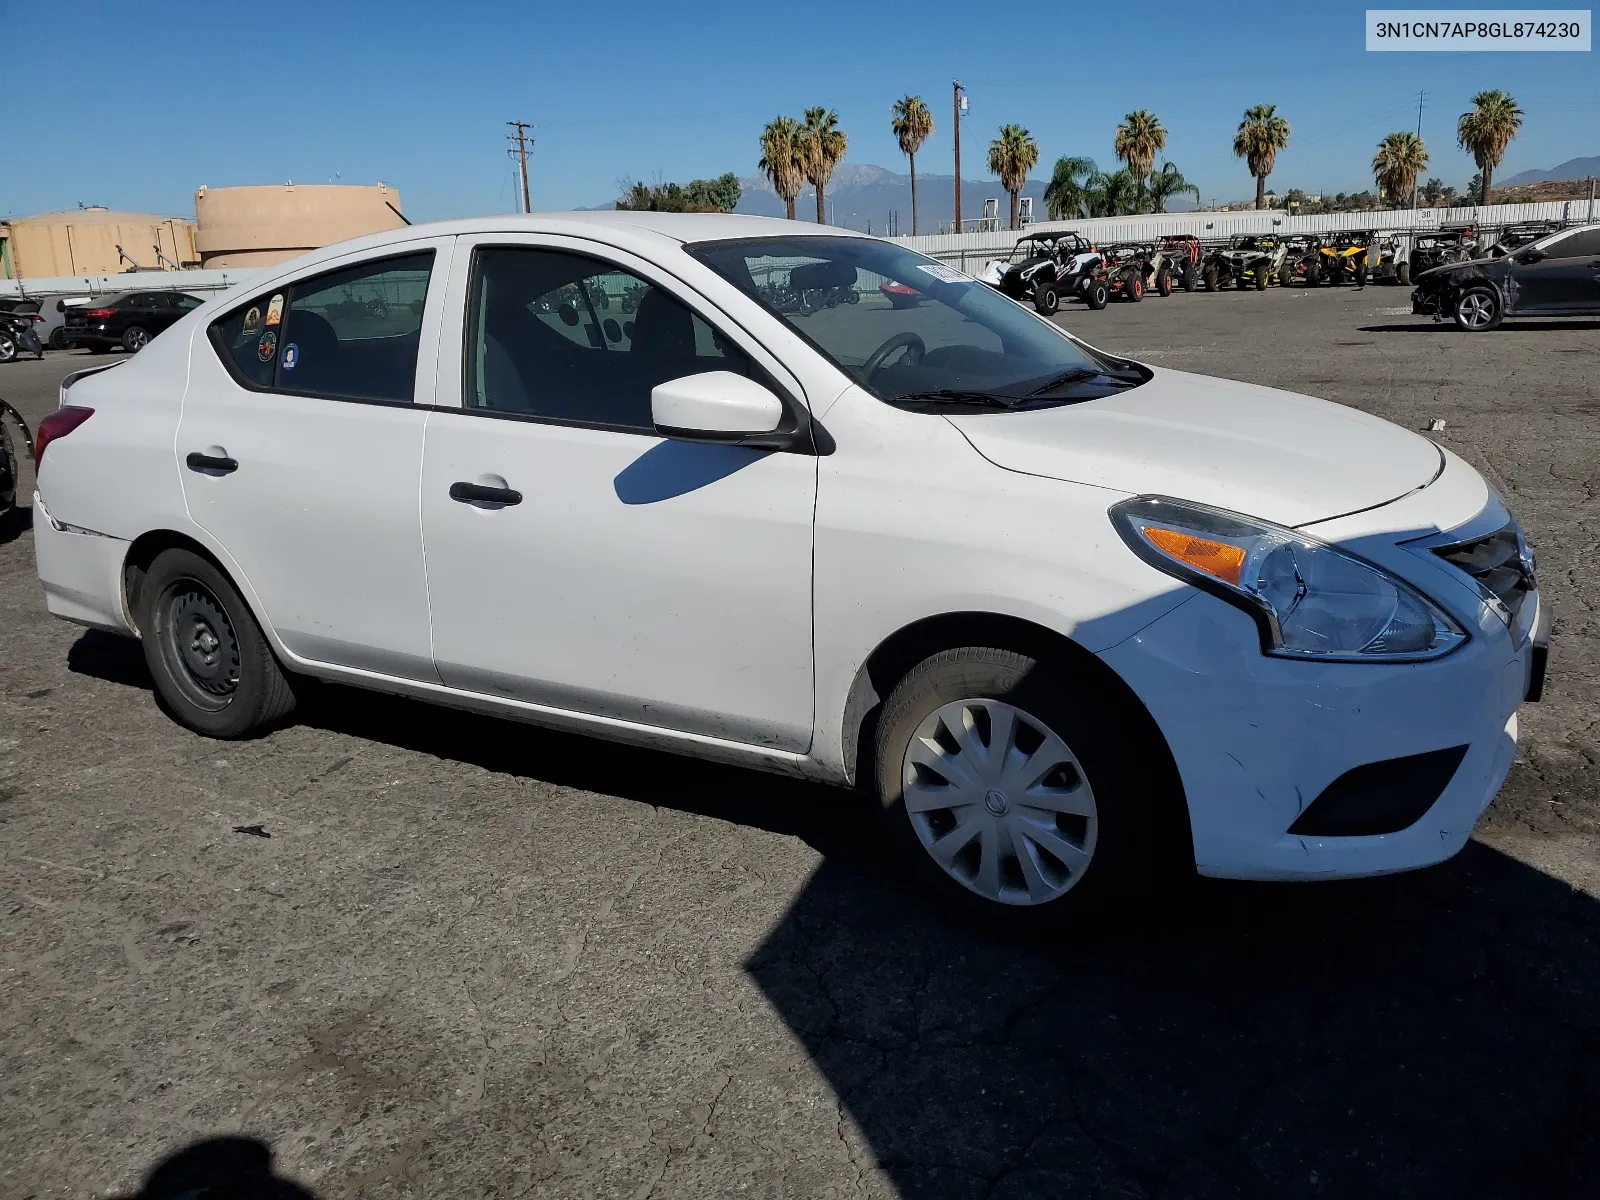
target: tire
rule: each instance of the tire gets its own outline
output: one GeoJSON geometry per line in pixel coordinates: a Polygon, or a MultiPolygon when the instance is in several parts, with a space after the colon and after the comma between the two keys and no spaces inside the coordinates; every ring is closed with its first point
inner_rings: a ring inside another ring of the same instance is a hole
{"type": "MultiPolygon", "coordinates": [[[[1271,271],[1267,263],[1263,261],[1256,264],[1253,271],[1253,279],[1255,290],[1264,291],[1268,285],[1268,281],[1271,271]]],[[[1243,280],[1241,276],[1240,285],[1243,288],[1243,280]]]]}
{"type": "Polygon", "coordinates": [[[143,581],[136,613],[146,660],[159,695],[170,715],[193,731],[212,738],[239,738],[260,731],[285,717],[295,707],[295,694],[252,614],[227,576],[209,560],[189,550],[174,548],[157,555],[143,581]]]}
{"type": "Polygon", "coordinates": [[[1320,265],[1314,261],[1308,264],[1305,276],[1305,283],[1308,288],[1314,288],[1320,285],[1320,265]]]}
{"type": "Polygon", "coordinates": [[[150,342],[150,334],[144,327],[137,325],[132,325],[122,335],[121,342],[124,350],[131,354],[136,353],[150,342]]]}
{"type": "Polygon", "coordinates": [[[0,331],[0,363],[10,362],[16,359],[18,352],[18,344],[16,338],[8,331],[0,331]]]}
{"type": "Polygon", "coordinates": [[[1109,289],[1106,283],[1102,281],[1092,281],[1084,288],[1084,298],[1090,310],[1101,310],[1106,308],[1109,301],[1109,289]]]}
{"type": "Polygon", "coordinates": [[[1157,272],[1155,283],[1158,294],[1163,297],[1168,297],[1174,292],[1171,277],[1167,269],[1163,268],[1157,272]]]}
{"type": "Polygon", "coordinates": [[[1364,263],[1356,269],[1355,278],[1355,283],[1358,288],[1364,288],[1368,280],[1368,270],[1364,263]]]}
{"type": "Polygon", "coordinates": [[[876,784],[885,836],[920,882],[967,911],[1012,923],[1053,918],[1111,896],[1137,897],[1183,871],[1168,813],[1173,792],[1157,757],[1144,752],[1139,740],[1149,721],[1122,699],[1068,686],[1075,673],[1011,650],[966,646],[936,654],[914,667],[893,689],[884,705],[875,741],[876,784]],[[991,736],[1005,734],[1003,754],[993,756],[991,736]],[[1019,804],[1018,786],[1043,804],[1019,804]],[[960,845],[948,839],[964,829],[971,830],[960,845]],[[940,808],[941,791],[956,803],[940,808]]]}
{"type": "Polygon", "coordinates": [[[1503,319],[1503,307],[1497,294],[1491,287],[1480,285],[1468,289],[1457,298],[1452,310],[1452,317],[1458,329],[1467,332],[1485,332],[1497,328],[1503,319]]]}
{"type": "Polygon", "coordinates": [[[68,349],[68,344],[66,338],[64,327],[58,326],[51,332],[48,343],[49,348],[55,350],[64,350],[68,349]]]}
{"type": "Polygon", "coordinates": [[[1220,290],[1220,279],[1217,267],[1213,264],[1206,267],[1204,273],[1204,286],[1206,291],[1215,292],[1220,290]]]}
{"type": "Polygon", "coordinates": [[[1330,271],[1328,281],[1331,286],[1341,286],[1344,281],[1344,270],[1342,265],[1336,262],[1330,271]]]}
{"type": "Polygon", "coordinates": [[[1411,277],[1411,268],[1409,262],[1403,262],[1398,265],[1396,272],[1397,283],[1402,286],[1410,285],[1411,277]]]}
{"type": "Polygon", "coordinates": [[[1139,272],[1135,269],[1130,269],[1123,274],[1123,299],[1129,302],[1137,303],[1142,299],[1143,291],[1143,281],[1139,272]]]}
{"type": "Polygon", "coordinates": [[[1034,303],[1037,312],[1046,317],[1052,316],[1058,311],[1060,302],[1056,284],[1052,281],[1041,281],[1036,285],[1034,303]]]}
{"type": "Polygon", "coordinates": [[[1184,291],[1192,293],[1199,284],[1199,269],[1191,262],[1182,270],[1181,285],[1184,291]]]}

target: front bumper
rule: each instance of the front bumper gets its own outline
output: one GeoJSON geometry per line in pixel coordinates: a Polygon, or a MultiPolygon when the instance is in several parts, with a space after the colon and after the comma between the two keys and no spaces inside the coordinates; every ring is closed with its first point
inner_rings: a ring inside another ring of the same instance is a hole
{"type": "Polygon", "coordinates": [[[1414,315],[1439,315],[1442,311],[1442,294],[1435,290],[1425,290],[1419,287],[1413,290],[1411,297],[1412,303],[1412,311],[1414,315]]]}
{"type": "MultiPolygon", "coordinates": [[[[1458,617],[1472,638],[1455,652],[1432,662],[1387,665],[1324,663],[1278,659],[1261,654],[1255,625],[1245,613],[1202,593],[1100,656],[1135,690],[1165,734],[1186,791],[1197,869],[1207,876],[1269,880],[1349,878],[1403,871],[1435,864],[1458,853],[1503,782],[1516,756],[1518,706],[1539,694],[1550,614],[1541,597],[1532,635],[1520,640],[1460,571],[1419,559],[1416,570],[1403,572],[1458,617]],[[1315,836],[1288,832],[1313,801],[1338,778],[1363,765],[1465,746],[1465,754],[1435,801],[1413,823],[1395,832],[1357,836],[1315,836]]],[[[1413,554],[1391,542],[1391,567],[1413,554]]],[[[1418,527],[1399,519],[1390,528],[1413,536],[1418,527]]]]}

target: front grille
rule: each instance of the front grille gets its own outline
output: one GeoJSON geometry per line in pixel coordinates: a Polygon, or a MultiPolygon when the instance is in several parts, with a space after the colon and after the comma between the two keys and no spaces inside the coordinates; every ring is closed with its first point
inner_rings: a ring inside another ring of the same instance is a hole
{"type": "Polygon", "coordinates": [[[1481,538],[1434,548],[1433,552],[1471,576],[1482,591],[1498,603],[1507,615],[1513,630],[1523,632],[1522,609],[1528,598],[1536,594],[1537,582],[1533,552],[1528,546],[1520,528],[1514,520],[1499,529],[1481,538]]]}

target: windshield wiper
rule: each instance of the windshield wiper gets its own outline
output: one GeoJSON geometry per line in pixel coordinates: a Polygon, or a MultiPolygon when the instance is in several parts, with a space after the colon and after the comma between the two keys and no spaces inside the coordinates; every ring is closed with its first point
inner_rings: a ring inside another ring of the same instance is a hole
{"type": "Polygon", "coordinates": [[[1068,385],[1101,376],[1104,372],[1096,368],[1081,367],[1071,369],[1053,377],[1026,394],[1030,397],[1035,397],[1068,385]]]}
{"type": "Polygon", "coordinates": [[[895,398],[894,403],[907,402],[941,404],[965,404],[1010,410],[1024,398],[1007,396],[987,392],[952,389],[935,389],[905,394],[895,398]]]}

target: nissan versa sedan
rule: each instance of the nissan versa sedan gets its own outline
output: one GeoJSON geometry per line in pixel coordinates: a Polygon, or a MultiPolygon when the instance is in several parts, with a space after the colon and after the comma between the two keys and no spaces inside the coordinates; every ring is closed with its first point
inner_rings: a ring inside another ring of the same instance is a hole
{"type": "Polygon", "coordinates": [[[868,789],[880,802],[889,840],[936,889],[1007,920],[1031,920],[1182,872],[1252,879],[1324,879],[1414,869],[1457,853],[1514,761],[1519,704],[1540,694],[1548,618],[1523,530],[1475,470],[1432,441],[1351,409],[1303,396],[1151,367],[1092,347],[963,274],[885,240],[759,217],[614,212],[486,219],[407,228],[333,246],[293,261],[191,312],[134,358],[69,378],[38,434],[37,563],[52,613],[139,640],[167,711],[201,735],[240,738],[288,718],[303,679],[335,680],[596,736],[868,789]],[[852,290],[856,303],[778,309],[772,296],[852,290]],[[920,303],[895,306],[884,284],[914,289],[920,303]]]}

